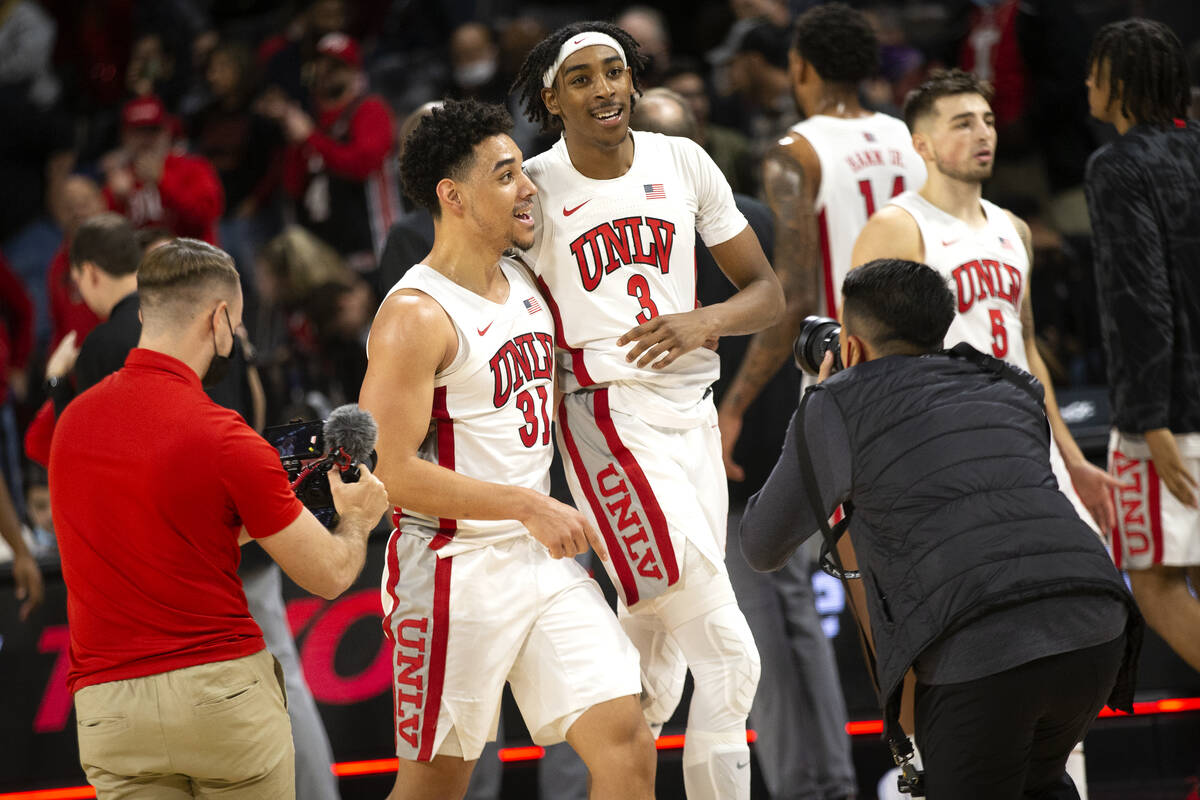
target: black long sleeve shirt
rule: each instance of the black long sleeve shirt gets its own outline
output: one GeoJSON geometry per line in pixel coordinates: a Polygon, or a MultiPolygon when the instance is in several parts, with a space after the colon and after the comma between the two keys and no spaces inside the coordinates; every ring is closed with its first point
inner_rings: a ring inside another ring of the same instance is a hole
{"type": "Polygon", "coordinates": [[[1170,127],[1139,125],[1095,153],[1088,162],[1086,191],[1092,226],[1097,287],[1115,428],[1132,434],[1165,427],[1176,433],[1200,432],[1200,122],[1180,120],[1170,127]]]}

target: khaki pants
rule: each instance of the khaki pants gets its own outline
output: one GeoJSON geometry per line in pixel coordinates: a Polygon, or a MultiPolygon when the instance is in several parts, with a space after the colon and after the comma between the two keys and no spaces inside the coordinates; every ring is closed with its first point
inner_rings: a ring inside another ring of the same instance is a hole
{"type": "Polygon", "coordinates": [[[140,678],[107,682],[80,689],[75,695],[80,761],[100,800],[122,800],[126,798],[251,798],[266,800],[294,797],[294,752],[281,670],[266,649],[248,657],[199,665],[140,678]]]}

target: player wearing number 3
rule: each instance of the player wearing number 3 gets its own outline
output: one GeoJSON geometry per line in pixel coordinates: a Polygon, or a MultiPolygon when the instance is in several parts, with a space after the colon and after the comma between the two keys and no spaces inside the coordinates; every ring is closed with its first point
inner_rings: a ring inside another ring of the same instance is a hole
{"type": "Polygon", "coordinates": [[[382,587],[385,629],[393,645],[395,740],[400,760],[392,800],[444,800],[462,797],[485,742],[495,738],[503,686],[508,681],[535,743],[569,742],[589,768],[592,798],[652,798],[656,751],[637,699],[640,688],[637,652],[618,625],[597,586],[571,557],[601,543],[582,514],[548,497],[554,382],[552,321],[526,268],[502,255],[508,247],[531,245],[533,186],[523,173],[521,153],[508,134],[512,121],[502,107],[450,101],[421,122],[408,138],[401,167],[406,193],[435,216],[434,249],[399,281],[381,305],[368,342],[369,365],[359,402],[379,420],[378,472],[395,507],[382,587]]]}
{"type": "Polygon", "coordinates": [[[735,600],[724,563],[727,497],[715,411],[709,388],[720,372],[717,354],[703,346],[724,335],[751,333],[775,322],[783,308],[782,292],[756,237],[736,207],[728,183],[707,154],[691,140],[628,130],[642,58],[628,33],[604,22],[585,22],[559,29],[530,52],[514,85],[530,119],[564,135],[549,151],[525,163],[538,192],[534,207],[536,243],[526,252],[555,318],[562,389],[558,435],[574,500],[593,518],[608,547],[610,575],[620,594],[620,620],[642,656],[643,707],[651,723],[664,723],[678,702],[686,663],[695,679],[683,759],[686,792],[691,800],[748,798],[750,781],[745,725],[759,675],[759,660],[751,633],[735,600]],[[700,234],[723,271],[740,290],[724,303],[697,308],[694,246],[700,234]]]}
{"type": "Polygon", "coordinates": [[[957,301],[957,315],[945,338],[947,348],[963,340],[982,352],[1007,361],[1033,374],[1042,384],[1055,447],[1050,450],[1050,461],[1061,491],[1069,497],[1084,521],[1107,532],[1116,518],[1110,488],[1119,484],[1085,459],[1059,412],[1048,371],[1037,350],[1029,286],[1032,256],[1029,227],[1021,219],[981,198],[982,182],[991,175],[997,140],[990,100],[992,90],[989,84],[962,70],[937,71],[906,100],[904,115],[916,150],[926,163],[929,177],[920,191],[904,192],[871,218],[855,243],[851,261],[856,266],[884,256],[926,263],[944,275],[957,301]]]}

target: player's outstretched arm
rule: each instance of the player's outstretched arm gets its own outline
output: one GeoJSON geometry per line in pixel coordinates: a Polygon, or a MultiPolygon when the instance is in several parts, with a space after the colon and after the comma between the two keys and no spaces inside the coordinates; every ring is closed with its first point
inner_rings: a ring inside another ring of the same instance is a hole
{"type": "Polygon", "coordinates": [[[820,253],[815,198],[820,176],[819,162],[810,144],[804,138],[789,136],[780,141],[764,158],[763,176],[767,199],[773,215],[775,242],[773,265],[784,293],[785,309],[782,320],[754,335],[734,377],[723,395],[718,411],[726,476],[735,481],[744,480],[744,469],[733,461],[733,450],[739,437],[744,413],[787,359],[804,318],[817,310],[820,290],[820,253]]]}
{"type": "Polygon", "coordinates": [[[422,292],[397,292],[385,301],[372,325],[368,348],[368,366],[358,404],[373,414],[378,424],[376,475],[385,483],[391,504],[442,519],[518,520],[556,557],[571,557],[586,550],[590,542],[599,554],[604,552],[601,541],[581,513],[531,489],[473,479],[419,458],[418,451],[430,428],[435,374],[452,363],[458,348],[456,331],[442,307],[422,292]]]}
{"type": "MultiPolygon", "coordinates": [[[[889,205],[875,213],[869,220],[856,239],[851,258],[852,268],[880,258],[895,258],[909,260],[923,263],[925,254],[919,226],[908,212],[894,205],[889,205]]],[[[841,287],[835,287],[839,295],[841,287]]]]}
{"type": "Polygon", "coordinates": [[[1112,491],[1120,486],[1119,482],[1103,470],[1088,461],[1075,441],[1060,412],[1052,383],[1052,377],[1038,349],[1031,298],[1032,292],[1031,286],[1033,258],[1032,240],[1029,226],[1023,220],[1009,213],[1026,250],[1031,268],[1027,280],[1020,312],[1023,338],[1030,371],[1043,385],[1046,414],[1058,447],[1079,497],[1105,535],[1117,521],[1112,491]]]}

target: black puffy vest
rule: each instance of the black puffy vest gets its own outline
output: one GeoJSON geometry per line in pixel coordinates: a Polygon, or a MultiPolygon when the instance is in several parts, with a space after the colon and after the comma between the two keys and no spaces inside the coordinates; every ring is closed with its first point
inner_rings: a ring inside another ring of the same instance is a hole
{"type": "MultiPolygon", "coordinates": [[[[1130,608],[1126,658],[1109,704],[1131,710],[1134,671],[1143,623],[1121,578],[1097,536],[1080,518],[1058,487],[1049,464],[1049,432],[1041,402],[1001,373],[1003,363],[970,351],[979,363],[945,354],[918,357],[898,356],[867,362],[831,378],[814,390],[831,392],[844,417],[851,445],[853,514],[850,529],[865,587],[878,660],[877,675],[887,719],[896,720],[903,674],[935,639],[1005,606],[1056,595],[1095,593],[1117,597],[1130,608]]],[[[1017,380],[1033,381],[1027,374],[1008,368],[1017,380]]]]}

